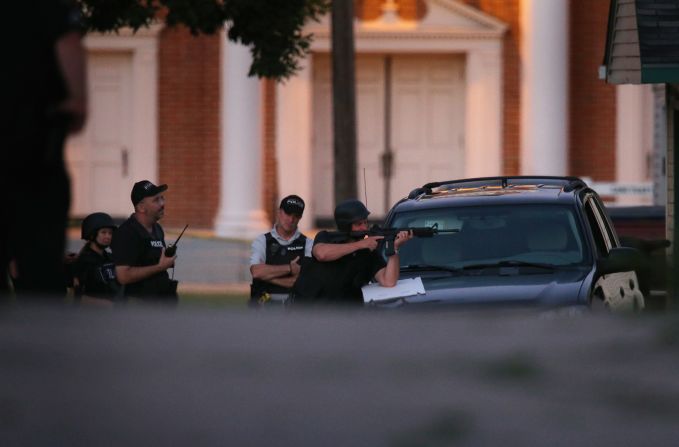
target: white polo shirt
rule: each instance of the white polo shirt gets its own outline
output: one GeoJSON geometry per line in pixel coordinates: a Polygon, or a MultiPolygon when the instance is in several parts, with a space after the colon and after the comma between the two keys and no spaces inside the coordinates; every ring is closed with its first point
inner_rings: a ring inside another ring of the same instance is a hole
{"type": "MultiPolygon", "coordinates": [[[[252,243],[251,248],[251,252],[250,265],[262,264],[266,264],[266,239],[265,234],[259,234],[252,243]]],[[[287,246],[301,235],[301,233],[298,229],[291,238],[287,240],[281,237],[276,230],[275,224],[270,232],[275,240],[282,246],[287,246]]],[[[305,257],[310,257],[313,245],[313,239],[307,237],[305,244],[305,257]]]]}

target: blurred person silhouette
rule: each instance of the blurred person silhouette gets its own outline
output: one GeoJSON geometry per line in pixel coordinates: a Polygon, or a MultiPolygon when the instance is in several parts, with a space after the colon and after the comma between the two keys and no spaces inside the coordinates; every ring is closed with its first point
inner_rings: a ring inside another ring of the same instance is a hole
{"type": "Polygon", "coordinates": [[[3,3],[4,22],[1,28],[4,64],[0,74],[2,82],[2,114],[1,121],[2,148],[0,152],[0,192],[4,213],[0,223],[0,297],[7,299],[9,295],[9,265],[11,259],[16,281],[14,285],[18,299],[47,298],[54,301],[65,296],[64,265],[65,231],[70,200],[70,185],[63,158],[64,141],[67,135],[82,130],[86,117],[85,52],[81,42],[80,18],[79,11],[72,3],[65,0],[22,0],[3,3]]]}

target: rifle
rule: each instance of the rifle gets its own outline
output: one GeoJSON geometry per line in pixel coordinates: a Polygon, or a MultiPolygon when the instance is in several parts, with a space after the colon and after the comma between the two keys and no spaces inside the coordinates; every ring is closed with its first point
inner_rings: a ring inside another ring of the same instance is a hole
{"type": "Polygon", "coordinates": [[[182,231],[179,236],[172,245],[171,245],[166,249],[165,254],[166,256],[171,257],[175,255],[177,247],[177,244],[181,238],[188,226],[188,224],[187,224],[182,231]]]}
{"type": "Polygon", "coordinates": [[[399,232],[404,231],[412,231],[414,237],[419,237],[428,238],[443,233],[458,233],[459,229],[440,230],[437,223],[429,227],[414,227],[392,228],[385,228],[375,225],[366,231],[334,232],[327,232],[331,235],[338,235],[347,236],[354,239],[360,239],[369,236],[383,236],[382,244],[384,245],[385,253],[387,257],[391,256],[395,254],[395,239],[399,232]]]}

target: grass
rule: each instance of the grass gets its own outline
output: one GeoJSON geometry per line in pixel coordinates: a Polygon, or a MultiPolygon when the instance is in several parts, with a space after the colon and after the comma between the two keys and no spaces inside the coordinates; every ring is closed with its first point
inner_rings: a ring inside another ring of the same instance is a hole
{"type": "Polygon", "coordinates": [[[245,295],[234,293],[235,294],[207,292],[184,292],[179,294],[179,307],[202,307],[225,308],[245,308],[249,297],[245,295]]]}

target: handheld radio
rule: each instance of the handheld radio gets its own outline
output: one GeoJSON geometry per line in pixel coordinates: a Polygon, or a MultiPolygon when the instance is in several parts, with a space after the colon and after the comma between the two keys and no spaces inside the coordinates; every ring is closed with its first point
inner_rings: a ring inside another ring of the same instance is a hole
{"type": "Polygon", "coordinates": [[[182,231],[179,236],[172,245],[171,245],[166,249],[165,254],[166,256],[171,257],[175,255],[178,243],[185,231],[188,227],[188,223],[182,231]]]}

